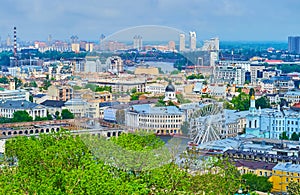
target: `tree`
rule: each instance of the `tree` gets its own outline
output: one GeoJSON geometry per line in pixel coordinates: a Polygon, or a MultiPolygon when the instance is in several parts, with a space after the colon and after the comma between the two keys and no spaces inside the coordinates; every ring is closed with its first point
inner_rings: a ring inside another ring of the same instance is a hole
{"type": "Polygon", "coordinates": [[[279,139],[282,140],[289,140],[289,137],[288,137],[286,132],[281,132],[283,133],[279,135],[279,139]]]}
{"type": "MultiPolygon", "coordinates": [[[[0,194],[204,194],[233,194],[238,189],[239,185],[240,177],[235,167],[226,160],[218,159],[208,162],[206,168],[200,173],[196,171],[192,174],[170,161],[171,157],[169,150],[162,141],[153,134],[145,133],[134,134],[130,133],[107,139],[103,137],[84,135],[74,136],[63,130],[57,133],[43,134],[37,137],[34,136],[30,137],[22,136],[13,138],[6,141],[5,148],[5,164],[15,165],[13,166],[5,166],[0,168],[0,194]]],[[[178,146],[178,141],[174,144],[178,146]]]]}
{"type": "Polygon", "coordinates": [[[294,181],[293,181],[289,183],[288,186],[288,192],[287,190],[288,194],[293,195],[299,195],[300,193],[300,184],[294,181]]]}
{"type": "Polygon", "coordinates": [[[8,78],[4,76],[5,77],[1,77],[0,79],[0,83],[6,84],[10,83],[9,82],[8,78]]]}
{"type": "Polygon", "coordinates": [[[29,115],[27,111],[23,110],[21,111],[15,111],[13,114],[12,122],[29,122],[33,121],[33,118],[29,115]]]}
{"type": "Polygon", "coordinates": [[[131,94],[133,94],[137,92],[137,89],[136,88],[132,88],[131,90],[131,94]]]}
{"type": "Polygon", "coordinates": [[[249,95],[243,92],[241,92],[238,96],[234,96],[232,99],[231,103],[233,104],[235,109],[240,111],[244,111],[249,109],[250,105],[250,100],[249,95]]]}
{"type": "Polygon", "coordinates": [[[29,97],[29,101],[32,102],[33,102],[33,95],[30,94],[29,97]]]}
{"type": "Polygon", "coordinates": [[[241,176],[243,177],[241,178],[245,181],[245,185],[250,187],[250,191],[255,191],[270,192],[273,186],[271,182],[269,180],[268,182],[268,177],[260,176],[258,176],[254,174],[245,174],[241,176]]]}
{"type": "Polygon", "coordinates": [[[254,88],[250,88],[249,94],[250,98],[251,96],[255,96],[255,92],[254,88]]]}
{"type": "Polygon", "coordinates": [[[188,121],[184,121],[182,125],[181,126],[181,131],[183,135],[187,136],[189,132],[189,125],[188,121]]]}
{"type": "Polygon", "coordinates": [[[295,132],[293,132],[291,136],[290,140],[295,141],[299,141],[299,135],[295,132]]]}
{"type": "Polygon", "coordinates": [[[31,81],[29,85],[31,87],[37,87],[37,83],[35,81],[31,81]]]}
{"type": "Polygon", "coordinates": [[[261,97],[256,100],[255,99],[255,104],[256,108],[262,107],[260,108],[270,108],[270,102],[268,98],[264,96],[262,97],[261,97]]]}
{"type": "Polygon", "coordinates": [[[105,91],[112,92],[112,87],[110,86],[98,86],[95,88],[95,92],[100,92],[105,91]]]}
{"type": "Polygon", "coordinates": [[[74,119],[74,114],[67,109],[63,109],[61,113],[61,115],[62,119],[74,119]]]}
{"type": "Polygon", "coordinates": [[[15,85],[16,89],[17,88],[21,87],[23,83],[22,82],[21,80],[16,77],[14,77],[15,85]]]}
{"type": "Polygon", "coordinates": [[[51,85],[51,81],[49,80],[44,80],[43,83],[43,88],[44,90],[48,90],[48,89],[51,85]]]}

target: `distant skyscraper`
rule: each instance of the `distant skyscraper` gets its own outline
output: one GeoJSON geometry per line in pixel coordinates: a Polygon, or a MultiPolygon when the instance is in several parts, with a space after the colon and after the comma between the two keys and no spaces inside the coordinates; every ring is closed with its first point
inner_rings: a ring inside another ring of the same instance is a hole
{"type": "Polygon", "coordinates": [[[190,40],[190,50],[196,50],[196,32],[192,31],[189,33],[190,38],[189,36],[190,40]]]}
{"type": "Polygon", "coordinates": [[[180,52],[185,50],[185,34],[181,33],[179,39],[179,50],[180,52]]]}
{"type": "Polygon", "coordinates": [[[300,36],[289,36],[288,39],[288,50],[291,54],[292,53],[300,54],[300,36]]]}
{"type": "Polygon", "coordinates": [[[50,33],[48,36],[48,43],[50,44],[52,41],[52,35],[50,33]]]}
{"type": "Polygon", "coordinates": [[[142,40],[142,36],[138,35],[135,35],[133,38],[133,48],[135,49],[142,50],[143,45],[142,40]]]}
{"type": "Polygon", "coordinates": [[[168,45],[168,49],[172,51],[176,50],[175,49],[175,42],[173,41],[169,41],[168,45]]]}
{"type": "Polygon", "coordinates": [[[11,39],[10,35],[8,35],[6,41],[6,46],[9,47],[11,46],[11,39]]]}

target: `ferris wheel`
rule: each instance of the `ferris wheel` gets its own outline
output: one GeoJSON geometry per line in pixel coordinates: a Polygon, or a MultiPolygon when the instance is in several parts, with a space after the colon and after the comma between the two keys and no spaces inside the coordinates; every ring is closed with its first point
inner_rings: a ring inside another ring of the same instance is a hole
{"type": "Polygon", "coordinates": [[[219,140],[221,139],[225,125],[225,117],[222,104],[221,104],[217,102],[213,102],[203,106],[192,115],[189,122],[190,128],[190,132],[189,130],[190,137],[193,141],[194,144],[202,144],[208,142],[219,140]]]}

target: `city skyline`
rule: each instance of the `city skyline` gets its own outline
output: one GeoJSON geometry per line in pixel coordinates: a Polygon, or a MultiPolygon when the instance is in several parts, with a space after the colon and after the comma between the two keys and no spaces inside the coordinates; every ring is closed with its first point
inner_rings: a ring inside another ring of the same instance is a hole
{"type": "Polygon", "coordinates": [[[101,34],[109,35],[126,28],[143,25],[154,25],[167,26],[181,30],[185,32],[195,31],[200,40],[208,39],[212,37],[218,37],[222,40],[231,41],[245,40],[250,41],[287,41],[287,37],[291,35],[300,35],[300,28],[297,24],[297,19],[300,18],[300,13],[297,11],[300,6],[300,2],[295,0],[279,1],[274,1],[268,0],[264,1],[252,0],[239,1],[235,0],[210,1],[206,0],[191,1],[187,2],[178,0],[162,0],[138,1],[134,0],[123,2],[114,0],[108,1],[88,1],[84,3],[78,0],[72,1],[62,1],[54,0],[50,2],[43,0],[37,0],[30,3],[15,0],[11,1],[6,0],[1,3],[0,16],[5,19],[0,21],[0,31],[1,41],[5,40],[8,34],[12,35],[14,25],[18,30],[18,37],[24,40],[46,40],[50,33],[54,39],[59,39],[64,40],[68,39],[73,35],[77,35],[79,39],[90,40],[98,40],[101,34]]]}

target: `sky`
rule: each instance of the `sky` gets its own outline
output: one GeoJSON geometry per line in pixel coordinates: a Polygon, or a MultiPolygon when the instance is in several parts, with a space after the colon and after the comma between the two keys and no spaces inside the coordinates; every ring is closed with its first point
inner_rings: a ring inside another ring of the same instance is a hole
{"type": "MultiPolygon", "coordinates": [[[[5,40],[8,34],[13,35],[13,27],[16,26],[18,31],[18,37],[22,40],[47,40],[48,35],[51,34],[53,39],[69,40],[72,35],[77,35],[80,40],[99,40],[101,34],[108,36],[120,31],[124,33],[124,29],[144,25],[154,25],[165,26],[185,32],[196,31],[197,35],[197,40],[204,40],[213,37],[219,37],[221,41],[287,41],[288,35],[300,35],[300,0],[0,0],[0,31],[1,41],[5,40]]],[[[158,33],[152,36],[168,37],[168,32],[164,33],[158,33]]]]}

